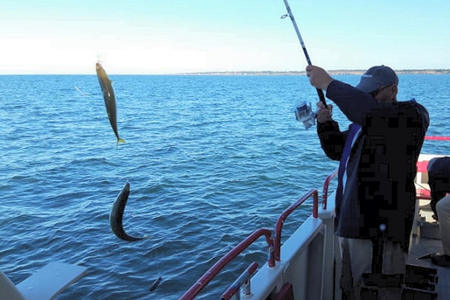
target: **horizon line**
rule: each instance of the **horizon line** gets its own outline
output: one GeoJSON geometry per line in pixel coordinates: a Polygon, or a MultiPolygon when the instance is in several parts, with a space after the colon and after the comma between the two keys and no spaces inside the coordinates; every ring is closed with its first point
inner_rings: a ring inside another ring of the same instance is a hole
{"type": "MultiPolygon", "coordinates": [[[[162,73],[108,73],[108,75],[133,75],[140,76],[138,75],[146,76],[153,75],[158,76],[195,75],[264,75],[305,75],[305,71],[292,70],[290,71],[270,71],[272,70],[258,71],[243,70],[241,71],[204,71],[184,72],[162,73]]],[[[425,68],[421,69],[417,68],[411,69],[394,69],[398,74],[414,73],[421,74],[419,73],[428,74],[436,73],[443,74],[450,74],[450,69],[444,68],[425,68]]],[[[50,75],[48,76],[57,75],[91,75],[96,76],[96,73],[0,73],[0,76],[17,76],[50,75]]],[[[364,73],[367,69],[334,69],[332,70],[327,70],[327,72],[333,75],[351,75],[364,73]]]]}

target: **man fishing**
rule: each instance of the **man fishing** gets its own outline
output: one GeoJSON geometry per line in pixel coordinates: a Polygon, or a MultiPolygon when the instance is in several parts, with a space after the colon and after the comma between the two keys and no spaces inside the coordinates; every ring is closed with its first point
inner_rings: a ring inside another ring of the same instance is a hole
{"type": "MultiPolygon", "coordinates": [[[[332,105],[325,106],[319,101],[317,116],[318,124],[317,129],[321,145],[326,155],[331,159],[340,161],[338,173],[338,187],[336,193],[336,233],[340,238],[343,267],[341,286],[346,297],[350,299],[359,299],[363,273],[404,274],[410,234],[414,217],[416,195],[414,183],[416,172],[416,164],[429,123],[429,116],[425,108],[414,100],[397,102],[398,78],[392,69],[386,66],[376,66],[369,69],[363,74],[358,85],[354,87],[334,79],[323,69],[309,64],[305,69],[312,86],[325,91],[328,99],[332,100],[352,123],[347,130],[341,131],[337,122],[332,119],[332,105]]],[[[400,289],[386,297],[390,299],[400,299],[400,289]]]]}

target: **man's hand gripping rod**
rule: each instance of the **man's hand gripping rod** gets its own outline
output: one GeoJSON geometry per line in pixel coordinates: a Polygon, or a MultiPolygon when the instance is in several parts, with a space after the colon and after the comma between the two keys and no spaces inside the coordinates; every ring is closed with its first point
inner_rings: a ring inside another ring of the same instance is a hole
{"type": "MultiPolygon", "coordinates": [[[[302,48],[306,58],[308,65],[312,65],[311,61],[310,59],[306,48],[300,33],[294,17],[291,10],[287,0],[283,0],[285,4],[288,14],[281,17],[284,18],[288,16],[289,16],[291,20],[302,48]]],[[[320,100],[324,105],[327,109],[327,105],[325,101],[325,97],[323,91],[320,89],[316,89],[320,100]]]]}

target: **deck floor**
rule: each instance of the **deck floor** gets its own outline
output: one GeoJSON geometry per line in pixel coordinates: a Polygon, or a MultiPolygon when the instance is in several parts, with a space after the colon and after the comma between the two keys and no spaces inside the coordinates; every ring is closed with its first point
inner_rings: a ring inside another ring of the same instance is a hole
{"type": "Polygon", "coordinates": [[[417,233],[412,235],[411,239],[410,248],[407,261],[407,264],[429,268],[437,269],[438,282],[435,291],[437,292],[439,300],[450,299],[450,267],[440,267],[433,264],[430,259],[418,259],[418,258],[431,253],[437,253],[435,252],[443,253],[443,249],[439,231],[439,224],[431,216],[433,214],[429,205],[429,201],[420,199],[419,204],[418,228],[417,233]]]}

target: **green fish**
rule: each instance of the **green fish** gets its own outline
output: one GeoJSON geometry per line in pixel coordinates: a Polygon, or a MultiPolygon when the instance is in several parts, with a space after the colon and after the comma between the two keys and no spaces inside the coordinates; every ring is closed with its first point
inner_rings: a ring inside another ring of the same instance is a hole
{"type": "Polygon", "coordinates": [[[117,197],[113,205],[110,215],[110,225],[113,232],[117,237],[123,240],[130,241],[135,241],[142,240],[148,237],[134,237],[127,234],[124,229],[122,224],[124,211],[130,192],[130,184],[127,182],[117,197]]]}
{"type": "Polygon", "coordinates": [[[114,92],[110,81],[105,71],[98,61],[96,64],[96,71],[100,86],[103,93],[103,96],[107,113],[111,126],[114,132],[117,139],[117,143],[125,143],[125,141],[119,137],[117,125],[117,119],[116,104],[114,92]]]}

